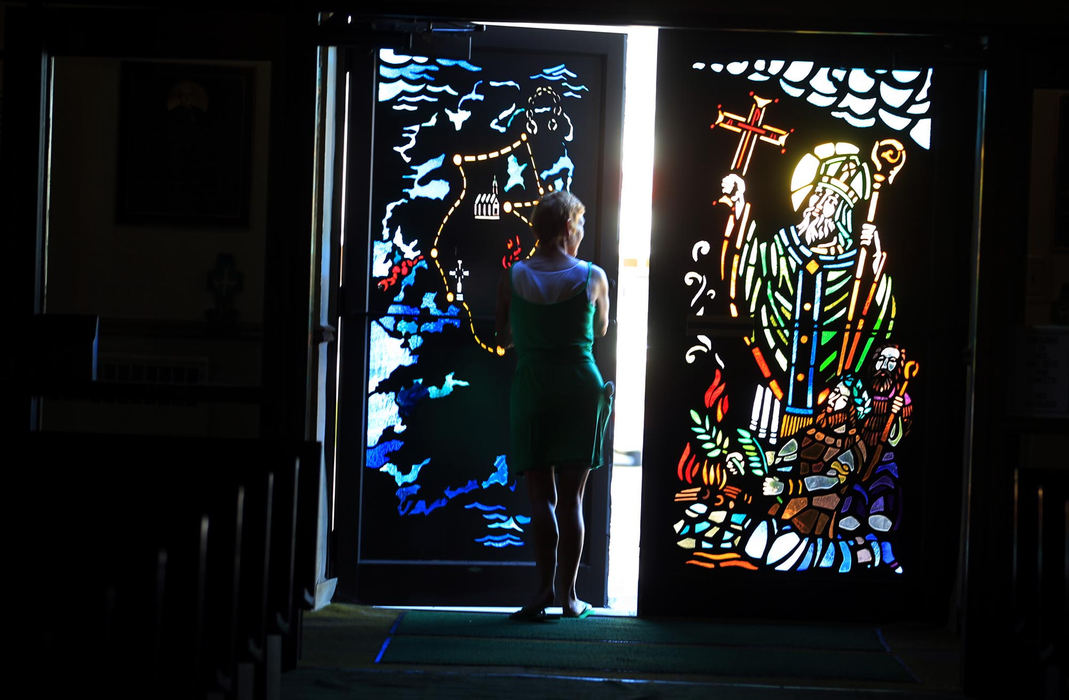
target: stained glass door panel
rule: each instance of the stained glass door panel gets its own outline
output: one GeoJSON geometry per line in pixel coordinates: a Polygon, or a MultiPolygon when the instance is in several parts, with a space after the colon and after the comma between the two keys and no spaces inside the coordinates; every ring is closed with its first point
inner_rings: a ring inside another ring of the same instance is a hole
{"type": "MultiPolygon", "coordinates": [[[[378,52],[373,137],[367,299],[362,320],[367,336],[366,422],[343,429],[364,430],[364,450],[348,458],[360,460],[360,517],[356,580],[359,599],[377,603],[512,604],[524,598],[534,577],[525,486],[508,472],[508,390],[514,363],[512,351],[498,346],[493,332],[497,282],[512,263],[532,253],[531,211],[544,192],[569,189],[587,205],[587,235],[579,254],[613,270],[616,266],[616,224],[623,44],[618,36],[491,28],[475,37],[470,58],[415,56],[390,48],[378,52]]],[[[594,473],[587,513],[589,535],[580,579],[590,600],[605,601],[608,469],[594,473]]],[[[613,334],[598,343],[595,352],[606,377],[613,376],[613,334]]]]}
{"type": "Polygon", "coordinates": [[[961,390],[953,343],[963,348],[969,208],[939,200],[939,173],[971,183],[970,171],[954,159],[967,139],[947,137],[947,122],[975,135],[975,123],[958,117],[975,103],[955,104],[948,96],[959,92],[932,62],[904,61],[876,46],[837,44],[836,40],[728,39],[686,31],[662,31],[659,38],[654,204],[639,607],[642,613],[673,613],[681,604],[703,614],[862,617],[889,614],[907,593],[949,591],[946,569],[956,558],[960,423],[961,390]],[[963,215],[944,229],[953,209],[963,215]]]}

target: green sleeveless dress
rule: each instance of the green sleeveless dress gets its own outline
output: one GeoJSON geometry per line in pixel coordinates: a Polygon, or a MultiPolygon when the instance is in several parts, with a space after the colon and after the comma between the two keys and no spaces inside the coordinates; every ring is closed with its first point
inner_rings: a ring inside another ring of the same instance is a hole
{"type": "Polygon", "coordinates": [[[574,296],[556,303],[544,304],[527,301],[518,295],[513,283],[510,307],[510,321],[517,362],[510,393],[510,441],[509,470],[514,474],[548,466],[597,468],[602,465],[604,436],[613,403],[593,356],[595,305],[588,300],[587,293],[591,268],[588,262],[587,284],[574,296]]]}

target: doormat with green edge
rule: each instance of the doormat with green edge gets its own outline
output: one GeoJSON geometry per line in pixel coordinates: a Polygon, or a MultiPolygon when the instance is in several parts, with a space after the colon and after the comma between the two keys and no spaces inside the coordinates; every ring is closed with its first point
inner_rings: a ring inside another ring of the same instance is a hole
{"type": "Polygon", "coordinates": [[[842,681],[895,682],[903,683],[918,682],[911,672],[876,639],[876,643],[861,643],[865,635],[852,636],[845,627],[839,637],[828,636],[826,628],[817,627],[686,622],[654,622],[630,618],[593,618],[542,623],[517,623],[500,614],[409,611],[401,616],[384,643],[375,662],[384,664],[531,667],[570,670],[772,678],[798,678],[842,681]],[[804,634],[810,628],[815,634],[809,638],[804,634]],[[502,618],[501,625],[489,618],[502,618]],[[672,639],[673,629],[681,635],[672,639]]]}
{"type": "Polygon", "coordinates": [[[792,647],[798,646],[815,649],[889,651],[877,629],[870,626],[721,622],[675,619],[657,619],[611,616],[594,616],[581,620],[564,619],[543,623],[522,623],[509,620],[507,614],[468,612],[410,610],[402,613],[394,626],[394,634],[511,638],[525,638],[582,641],[617,641],[679,644],[792,647]]]}

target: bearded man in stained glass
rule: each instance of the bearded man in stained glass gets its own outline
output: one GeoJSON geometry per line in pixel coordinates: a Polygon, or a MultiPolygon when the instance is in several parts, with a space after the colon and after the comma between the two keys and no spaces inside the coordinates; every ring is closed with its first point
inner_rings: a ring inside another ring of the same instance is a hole
{"type": "Polygon", "coordinates": [[[759,239],[746,197],[745,181],[735,172],[722,178],[723,201],[733,210],[726,229],[720,271],[729,292],[731,315],[752,318],[754,332],[745,338],[767,382],[756,390],[750,430],[773,443],[810,423],[839,375],[860,371],[873,341],[889,337],[895,311],[890,277],[884,274],[885,257],[876,227],[870,220],[862,224],[860,236],[854,237],[855,206],[872,196],[872,179],[869,164],[861,159],[856,145],[840,142],[822,144],[800,160],[791,179],[792,205],[800,214],[799,223],[781,229],[768,240],[759,239]]]}
{"type": "Polygon", "coordinates": [[[868,452],[859,432],[860,425],[871,409],[871,401],[860,380],[852,374],[842,378],[830,393],[823,409],[798,440],[790,439],[777,454],[772,466],[793,464],[792,475],[786,478],[774,476],[764,478],[762,489],[765,496],[783,496],[770,510],[768,515],[791,522],[802,534],[823,537],[835,537],[841,497],[867,462],[868,452]]]}
{"type": "Polygon", "coordinates": [[[840,514],[840,529],[851,533],[864,534],[869,531],[876,533],[886,533],[897,529],[901,514],[898,465],[893,450],[911,429],[913,405],[909,395],[903,389],[903,371],[906,361],[905,349],[896,344],[888,344],[877,349],[873,359],[869,384],[872,394],[872,410],[863,423],[861,433],[873,460],[862,472],[861,478],[851,486],[844,499],[840,514]]]}

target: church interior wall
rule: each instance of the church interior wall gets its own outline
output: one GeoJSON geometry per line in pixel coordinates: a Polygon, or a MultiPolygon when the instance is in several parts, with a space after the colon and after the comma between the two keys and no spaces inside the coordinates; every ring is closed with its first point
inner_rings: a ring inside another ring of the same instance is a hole
{"type": "MultiPolygon", "coordinates": [[[[232,225],[169,222],[123,223],[117,220],[121,58],[58,56],[54,62],[48,222],[46,312],[58,314],[90,314],[101,316],[100,372],[109,380],[177,385],[258,386],[260,381],[264,304],[264,257],[267,186],[267,146],[270,67],[266,62],[211,62],[215,66],[247,67],[253,70],[252,148],[247,223],[232,225]],[[230,256],[234,266],[226,273],[241,281],[232,301],[233,321],[215,324],[209,319],[216,301],[208,278],[221,256],[230,256]]],[[[256,407],[202,402],[92,402],[59,398],[46,400],[42,412],[43,429],[112,432],[254,436],[259,425],[256,407]]]]}

